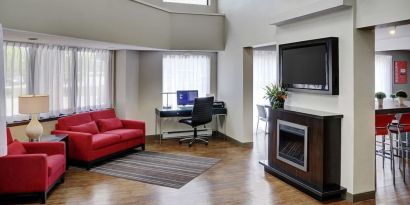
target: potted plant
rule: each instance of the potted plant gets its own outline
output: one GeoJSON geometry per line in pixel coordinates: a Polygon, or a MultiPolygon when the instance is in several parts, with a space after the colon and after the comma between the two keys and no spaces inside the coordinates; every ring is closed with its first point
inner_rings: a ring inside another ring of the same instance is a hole
{"type": "Polygon", "coordinates": [[[379,107],[382,107],[383,105],[383,99],[386,98],[386,94],[383,92],[377,92],[376,91],[375,96],[378,102],[379,107]]]}
{"type": "Polygon", "coordinates": [[[408,96],[407,93],[401,90],[395,93],[397,94],[395,94],[399,99],[400,105],[403,105],[404,103],[404,98],[405,100],[408,96]]]}
{"type": "Polygon", "coordinates": [[[283,108],[284,106],[285,101],[287,97],[287,89],[282,87],[283,86],[277,85],[272,84],[265,87],[265,94],[264,98],[269,100],[272,107],[272,109],[283,108]]]}
{"type": "Polygon", "coordinates": [[[392,99],[392,101],[396,100],[394,99],[398,97],[394,94],[391,94],[390,96],[392,99]]]}

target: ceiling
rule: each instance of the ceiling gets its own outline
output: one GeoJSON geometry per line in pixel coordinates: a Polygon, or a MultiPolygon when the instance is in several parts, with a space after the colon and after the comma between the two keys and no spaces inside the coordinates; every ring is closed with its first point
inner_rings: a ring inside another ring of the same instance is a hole
{"type": "Polygon", "coordinates": [[[408,25],[393,26],[379,27],[375,29],[375,47],[376,51],[402,50],[410,50],[410,24],[406,24],[408,25]],[[390,34],[390,30],[395,30],[395,34],[390,34]]]}

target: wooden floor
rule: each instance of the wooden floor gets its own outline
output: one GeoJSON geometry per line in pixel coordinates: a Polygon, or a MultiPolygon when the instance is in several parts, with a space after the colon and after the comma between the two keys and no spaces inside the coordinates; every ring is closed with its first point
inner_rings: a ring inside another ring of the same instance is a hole
{"type": "MultiPolygon", "coordinates": [[[[180,189],[176,189],[147,184],[113,177],[90,172],[77,168],[71,168],[67,173],[65,183],[60,185],[49,196],[47,204],[104,205],[112,204],[119,205],[124,204],[163,205],[184,205],[233,204],[237,205],[246,204],[262,205],[267,204],[287,204],[291,205],[304,204],[322,204],[278,179],[264,172],[262,166],[258,164],[259,159],[265,159],[266,137],[263,133],[255,137],[254,148],[241,147],[231,142],[216,138],[211,140],[208,146],[197,144],[190,148],[185,145],[180,145],[174,140],[166,140],[160,145],[156,142],[149,142],[146,150],[161,152],[185,154],[218,158],[223,159],[219,163],[180,189]]],[[[384,172],[378,162],[378,187],[376,201],[372,200],[361,202],[356,204],[386,204],[390,205],[397,204],[410,204],[410,188],[402,182],[402,176],[398,174],[396,187],[392,186],[390,169],[387,165],[384,172]]],[[[336,201],[334,202],[326,202],[326,204],[352,204],[346,201],[336,201]]],[[[21,201],[25,203],[35,203],[38,201],[21,201]]],[[[410,180],[409,174],[406,178],[410,180]]]]}

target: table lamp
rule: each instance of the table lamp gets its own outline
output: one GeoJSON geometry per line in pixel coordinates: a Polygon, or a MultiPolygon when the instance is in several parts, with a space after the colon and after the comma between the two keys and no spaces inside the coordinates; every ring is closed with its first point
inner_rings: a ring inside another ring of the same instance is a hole
{"type": "Polygon", "coordinates": [[[49,96],[47,95],[27,95],[23,96],[19,96],[19,112],[22,114],[31,114],[31,120],[27,126],[26,129],[26,134],[30,141],[38,141],[41,136],[43,132],[43,128],[41,124],[38,120],[38,114],[40,113],[44,113],[49,111],[49,96]]]}

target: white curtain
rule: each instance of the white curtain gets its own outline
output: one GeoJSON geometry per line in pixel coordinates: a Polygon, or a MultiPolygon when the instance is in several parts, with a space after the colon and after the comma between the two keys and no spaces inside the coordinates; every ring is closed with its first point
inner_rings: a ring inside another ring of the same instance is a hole
{"type": "Polygon", "coordinates": [[[6,119],[5,106],[6,108],[5,101],[5,82],[4,73],[3,54],[3,49],[1,49],[3,46],[3,37],[2,26],[0,23],[0,157],[3,156],[7,155],[7,146],[6,123],[6,119]]]}
{"type": "Polygon", "coordinates": [[[110,52],[107,50],[85,49],[79,49],[76,54],[76,76],[77,80],[76,97],[76,112],[80,112],[92,110],[102,109],[111,107],[111,71],[110,52]]]}
{"type": "MultiPolygon", "coordinates": [[[[210,93],[211,77],[211,61],[209,56],[205,55],[183,54],[164,54],[163,59],[163,92],[175,92],[178,90],[198,90],[198,97],[204,97],[210,93]]],[[[169,95],[169,102],[168,104],[174,107],[176,106],[176,95],[169,95]]],[[[163,105],[167,105],[167,100],[165,95],[163,95],[163,105]]]]}
{"type": "Polygon", "coordinates": [[[385,93],[387,97],[391,95],[392,91],[392,71],[393,73],[392,64],[392,56],[388,55],[376,55],[375,58],[375,92],[383,92],[385,93]]]}
{"type": "Polygon", "coordinates": [[[19,113],[18,97],[22,95],[27,95],[30,91],[29,89],[32,82],[30,77],[32,72],[31,65],[31,56],[32,49],[31,45],[23,43],[7,42],[3,45],[5,55],[4,56],[5,81],[6,105],[6,118],[7,122],[20,121],[25,120],[29,120],[28,115],[23,115],[19,113]]]}
{"type": "Polygon", "coordinates": [[[34,93],[39,94],[49,94],[49,113],[44,113],[39,116],[42,117],[47,118],[50,117],[56,117],[62,114],[70,114],[74,112],[74,100],[75,102],[74,93],[74,53],[72,48],[48,45],[39,45],[35,52],[34,81],[34,93]]]}
{"type": "Polygon", "coordinates": [[[277,83],[277,74],[276,55],[276,51],[266,50],[254,50],[253,55],[253,67],[254,71],[253,76],[254,101],[255,106],[256,108],[256,104],[269,104],[268,100],[264,99],[265,92],[264,88],[268,85],[277,83]]]}

